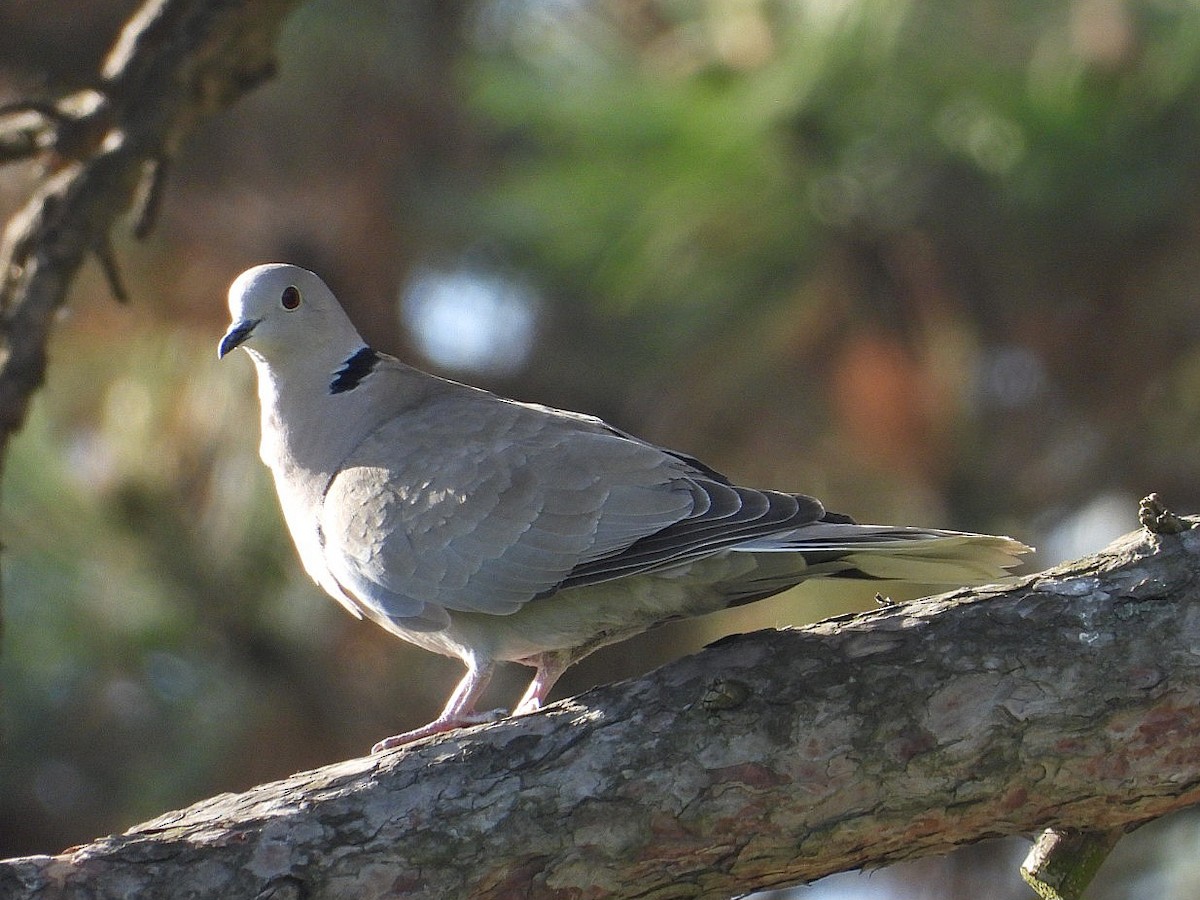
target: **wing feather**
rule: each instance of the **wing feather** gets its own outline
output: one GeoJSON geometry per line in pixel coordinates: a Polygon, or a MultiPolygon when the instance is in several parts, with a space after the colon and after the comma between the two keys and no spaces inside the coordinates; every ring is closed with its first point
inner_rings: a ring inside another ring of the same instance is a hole
{"type": "Polygon", "coordinates": [[[414,616],[434,623],[437,609],[506,614],[560,589],[670,568],[749,542],[772,544],[776,537],[819,522],[826,511],[811,497],[732,486],[725,477],[691,459],[625,435],[590,417],[563,414],[470,392],[443,403],[434,399],[387,422],[360,444],[329,484],[321,513],[330,570],[359,601],[393,620],[414,616]]]}
{"type": "Polygon", "coordinates": [[[482,411],[501,420],[492,431],[464,428],[455,410],[425,410],[417,420],[405,415],[382,425],[356,449],[332,479],[322,504],[322,528],[329,568],[356,599],[392,619],[428,614],[428,608],[505,614],[558,588],[581,563],[610,556],[688,516],[696,500],[683,463],[653,446],[620,436],[584,417],[563,417],[512,403],[492,404],[482,411]]]}
{"type": "Polygon", "coordinates": [[[638,573],[662,570],[780,532],[791,532],[819,521],[825,510],[815,499],[801,495],[749,489],[696,477],[692,482],[696,490],[704,492],[710,503],[696,503],[696,509],[703,510],[641,539],[620,553],[581,563],[564,582],[563,587],[597,583],[638,573]]]}

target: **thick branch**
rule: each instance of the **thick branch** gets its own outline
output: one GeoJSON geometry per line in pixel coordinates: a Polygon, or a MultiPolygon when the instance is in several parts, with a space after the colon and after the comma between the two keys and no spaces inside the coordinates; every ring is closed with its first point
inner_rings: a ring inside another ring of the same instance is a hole
{"type": "Polygon", "coordinates": [[[600,688],[535,715],[453,733],[406,750],[338,764],[235,795],[223,795],[61,855],[0,863],[0,895],[17,898],[218,897],[714,897],[810,880],[833,872],[942,852],[989,836],[1034,833],[1050,826],[1110,832],[1200,801],[1200,529],[1173,535],[1131,534],[1100,555],[1005,587],[963,591],[803,628],[733,637],[634,682],[600,688]]]}
{"type": "MultiPolygon", "coordinates": [[[[282,20],[298,0],[149,0],[125,28],[105,63],[99,87],[52,103],[17,104],[0,118],[0,160],[45,152],[47,173],[24,207],[8,222],[0,249],[0,461],[12,433],[22,425],[31,395],[43,382],[50,325],[87,253],[98,253],[116,293],[120,293],[109,236],[116,219],[132,205],[145,178],[154,178],[196,121],[233,100],[274,71],[272,45],[282,20]]],[[[152,183],[140,194],[156,199],[160,185],[152,183]]],[[[147,226],[145,213],[136,227],[143,234],[147,226]]]]}

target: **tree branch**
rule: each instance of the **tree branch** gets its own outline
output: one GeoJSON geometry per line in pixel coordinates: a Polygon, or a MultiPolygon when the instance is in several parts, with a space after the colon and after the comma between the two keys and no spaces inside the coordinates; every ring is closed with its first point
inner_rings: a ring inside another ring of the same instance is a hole
{"type": "Polygon", "coordinates": [[[64,854],[0,862],[0,895],[17,898],[318,897],[711,897],[798,883],[833,873],[937,853],[987,837],[1054,829],[1123,830],[1200,799],[1200,529],[1189,527],[1178,534],[1133,533],[1095,556],[1004,586],[962,591],[806,627],[730,638],[633,682],[603,687],[534,715],[452,733],[403,750],[330,766],[235,795],[222,795],[64,854]]]}
{"type": "Polygon", "coordinates": [[[0,464],[10,438],[23,424],[31,396],[43,382],[50,327],[85,256],[95,252],[118,299],[124,294],[111,246],[111,231],[117,219],[140,196],[144,198],[135,228],[140,237],[148,233],[161,188],[161,173],[184,137],[202,118],[228,104],[274,72],[273,44],[284,17],[300,0],[149,0],[127,24],[105,62],[98,89],[80,92],[53,103],[31,101],[0,108],[0,162],[43,154],[47,172],[24,207],[10,220],[0,244],[0,464]]]}

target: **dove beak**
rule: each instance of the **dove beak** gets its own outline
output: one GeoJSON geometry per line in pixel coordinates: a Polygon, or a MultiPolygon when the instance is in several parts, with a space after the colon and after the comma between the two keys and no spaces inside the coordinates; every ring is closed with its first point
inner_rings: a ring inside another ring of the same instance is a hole
{"type": "Polygon", "coordinates": [[[247,340],[255,327],[260,323],[261,319],[248,319],[233,323],[222,339],[218,347],[218,357],[222,358],[247,340]]]}

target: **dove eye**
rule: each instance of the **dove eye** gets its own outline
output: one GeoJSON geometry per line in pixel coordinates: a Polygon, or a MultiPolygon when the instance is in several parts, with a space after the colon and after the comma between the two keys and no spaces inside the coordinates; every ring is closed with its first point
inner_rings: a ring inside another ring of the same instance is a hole
{"type": "Polygon", "coordinates": [[[301,302],[301,295],[299,290],[294,286],[288,285],[282,292],[280,302],[283,308],[287,310],[294,310],[300,306],[301,302]]]}

